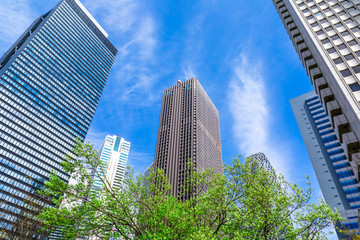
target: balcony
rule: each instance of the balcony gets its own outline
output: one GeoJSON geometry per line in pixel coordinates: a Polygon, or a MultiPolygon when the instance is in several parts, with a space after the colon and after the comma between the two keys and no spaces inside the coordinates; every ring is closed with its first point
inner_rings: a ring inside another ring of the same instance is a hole
{"type": "MultiPolygon", "coordinates": [[[[344,114],[342,114],[335,116],[333,119],[333,128],[334,128],[336,133],[339,138],[340,142],[345,144],[343,140],[343,134],[350,132],[349,122],[348,121],[344,114]]],[[[351,136],[346,136],[348,137],[347,139],[351,136]]]]}
{"type": "Polygon", "coordinates": [[[359,141],[353,132],[351,132],[353,131],[342,134],[343,143],[345,147],[345,153],[346,153],[349,160],[352,161],[353,159],[353,155],[357,155],[355,154],[359,153],[359,141]]]}
{"type": "Polygon", "coordinates": [[[325,77],[321,77],[315,80],[315,89],[318,94],[322,89],[329,87],[328,86],[328,84],[324,78],[325,77]]]}
{"type": "Polygon", "coordinates": [[[334,117],[338,116],[342,114],[342,112],[337,100],[334,100],[327,103],[326,104],[326,109],[325,109],[329,117],[331,117],[333,128],[334,126],[334,117]]]}
{"type": "Polygon", "coordinates": [[[327,88],[323,88],[325,89],[320,90],[320,95],[321,101],[323,105],[326,105],[327,102],[334,100],[334,96],[333,93],[329,87],[327,88]]]}

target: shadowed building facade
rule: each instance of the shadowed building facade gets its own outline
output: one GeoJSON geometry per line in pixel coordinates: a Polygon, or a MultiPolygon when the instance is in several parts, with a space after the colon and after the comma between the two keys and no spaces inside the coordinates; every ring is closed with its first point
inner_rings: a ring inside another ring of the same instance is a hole
{"type": "Polygon", "coordinates": [[[29,194],[36,192],[49,177],[51,171],[55,171],[59,178],[65,182],[69,180],[69,175],[63,171],[60,163],[64,155],[72,151],[76,138],[84,140],[96,109],[116,55],[117,51],[107,38],[107,34],[78,0],[61,0],[57,6],[37,19],[0,59],[0,201],[4,202],[1,209],[0,223],[7,227],[12,227],[7,220],[9,215],[13,215],[25,208],[15,203],[24,198],[29,194]]]}
{"type": "Polygon", "coordinates": [[[219,118],[218,111],[205,91],[199,82],[195,77],[183,82],[178,81],[178,84],[165,90],[163,94],[157,141],[155,157],[153,168],[163,168],[172,186],[172,194],[183,200],[187,199],[192,196],[186,196],[182,194],[182,187],[185,183],[186,175],[188,174],[187,163],[191,158],[194,165],[195,170],[201,172],[207,169],[213,169],[215,173],[222,173],[222,161],[220,131],[219,118]]]}

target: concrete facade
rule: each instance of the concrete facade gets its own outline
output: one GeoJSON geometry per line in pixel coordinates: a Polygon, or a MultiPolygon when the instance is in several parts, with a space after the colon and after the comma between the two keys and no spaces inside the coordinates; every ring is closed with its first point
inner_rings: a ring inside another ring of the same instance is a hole
{"type": "Polygon", "coordinates": [[[311,92],[290,100],[291,105],[315,173],[325,200],[333,209],[337,209],[344,219],[340,225],[353,230],[359,230],[358,217],[358,210],[360,207],[360,185],[354,172],[343,146],[339,141],[333,128],[332,129],[330,118],[326,115],[325,110],[315,92],[311,92]]]}
{"type": "Polygon", "coordinates": [[[182,195],[182,186],[185,182],[186,176],[189,170],[187,167],[187,163],[191,158],[197,171],[204,171],[209,168],[214,170],[217,173],[222,173],[222,163],[220,131],[218,111],[197,79],[193,78],[183,82],[178,81],[178,84],[165,90],[163,94],[160,119],[154,164],[154,168],[163,168],[172,186],[172,194],[184,200],[190,197],[182,195]]]}
{"type": "Polygon", "coordinates": [[[329,1],[315,0],[302,1],[298,0],[272,0],[281,18],[286,29],[314,87],[315,92],[318,94],[327,114],[330,118],[332,127],[333,127],[340,141],[344,145],[344,149],[357,175],[360,159],[359,149],[360,130],[360,80],[360,47],[359,43],[360,31],[359,25],[360,15],[359,6],[360,0],[349,0],[343,1],[333,0],[329,1]]]}

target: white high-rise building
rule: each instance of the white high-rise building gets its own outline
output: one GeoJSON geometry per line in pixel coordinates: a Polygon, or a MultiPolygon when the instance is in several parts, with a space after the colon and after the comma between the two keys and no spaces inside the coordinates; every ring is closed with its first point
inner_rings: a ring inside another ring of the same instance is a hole
{"type": "MultiPolygon", "coordinates": [[[[105,164],[104,174],[102,173],[100,167],[98,169],[100,176],[108,181],[110,187],[115,188],[120,188],[122,182],[125,174],[125,171],[131,143],[122,138],[118,136],[112,135],[107,135],[99,150],[99,158],[105,164]],[[104,176],[105,173],[105,179],[104,176]]],[[[103,184],[103,183],[99,176],[95,175],[93,187],[94,190],[100,190],[103,184]]]]}

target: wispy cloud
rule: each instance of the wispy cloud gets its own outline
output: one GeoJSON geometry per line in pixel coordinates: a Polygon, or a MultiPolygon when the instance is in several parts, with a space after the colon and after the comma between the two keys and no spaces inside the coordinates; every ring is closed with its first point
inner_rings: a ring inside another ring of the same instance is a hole
{"type": "Polygon", "coordinates": [[[259,152],[265,153],[274,167],[276,169],[288,177],[288,172],[290,165],[288,157],[289,154],[285,143],[277,144],[271,136],[273,132],[271,128],[271,111],[267,94],[261,62],[251,61],[250,58],[242,54],[234,62],[233,69],[234,75],[228,86],[227,99],[228,97],[229,109],[233,118],[233,133],[240,152],[247,156],[259,152]]]}
{"type": "Polygon", "coordinates": [[[0,36],[2,36],[0,40],[6,44],[11,44],[24,32],[31,22],[35,20],[33,17],[33,13],[32,9],[28,0],[0,0],[0,36]]]}
{"type": "Polygon", "coordinates": [[[138,152],[135,150],[131,150],[129,156],[128,163],[136,172],[140,172],[144,173],[144,172],[149,165],[153,162],[154,158],[154,154],[152,153],[138,152]]]}
{"type": "Polygon", "coordinates": [[[86,137],[85,141],[86,141],[93,145],[94,149],[98,150],[106,136],[107,135],[111,133],[97,131],[94,129],[90,129],[87,134],[86,137]]]}
{"type": "Polygon", "coordinates": [[[95,15],[99,15],[104,28],[110,34],[109,38],[114,40],[114,44],[119,50],[116,62],[113,69],[114,73],[109,86],[117,86],[110,90],[117,92],[113,95],[119,96],[117,100],[125,102],[127,101],[136,104],[148,103],[154,101],[153,87],[156,83],[156,76],[150,73],[150,68],[156,64],[157,60],[154,53],[157,46],[157,38],[156,34],[157,26],[150,10],[145,8],[143,4],[138,0],[121,0],[117,1],[107,0],[99,0],[95,1],[89,1],[86,5],[95,15]],[[133,101],[140,98],[147,101],[133,101]]]}

